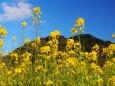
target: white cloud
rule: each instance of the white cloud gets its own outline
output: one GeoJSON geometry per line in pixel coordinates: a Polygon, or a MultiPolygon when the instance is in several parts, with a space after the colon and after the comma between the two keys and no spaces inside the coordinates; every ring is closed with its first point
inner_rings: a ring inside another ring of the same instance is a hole
{"type": "Polygon", "coordinates": [[[13,21],[19,21],[29,18],[31,15],[32,4],[25,1],[26,0],[22,0],[18,2],[14,2],[10,3],[6,2],[1,3],[1,4],[2,9],[4,12],[0,14],[0,22],[13,21]]]}

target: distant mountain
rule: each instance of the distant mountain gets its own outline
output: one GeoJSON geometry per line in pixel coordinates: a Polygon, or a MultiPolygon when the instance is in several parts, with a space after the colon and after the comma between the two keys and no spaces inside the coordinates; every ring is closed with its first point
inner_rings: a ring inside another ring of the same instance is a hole
{"type": "MultiPolygon", "coordinates": [[[[73,38],[75,41],[76,42],[80,41],[79,40],[79,36],[80,36],[80,39],[82,47],[81,48],[83,49],[80,49],[84,52],[87,52],[85,51],[90,52],[92,48],[95,44],[98,44],[101,48],[101,49],[105,47],[107,47],[113,42],[108,41],[104,41],[101,39],[95,37],[89,34],[81,34],[81,35],[77,35],[72,37],[69,38],[73,38]]],[[[29,44],[24,44],[24,46],[18,48],[13,51],[16,52],[20,54],[24,53],[26,51],[31,52],[33,55],[35,53],[34,49],[35,51],[34,47],[33,50],[31,46],[30,48],[30,44],[28,45],[29,44]]],[[[67,39],[70,39],[68,38],[63,37],[65,36],[60,36],[58,40],[59,42],[59,46],[58,47],[60,51],[64,51],[66,47],[66,45],[67,39]]],[[[46,43],[50,40],[49,36],[45,37],[47,38],[41,38],[41,43],[39,47],[41,47],[49,44],[46,43]]],[[[105,57],[100,57],[99,60],[99,64],[102,65],[103,65],[105,61],[105,57]]],[[[33,40],[31,43],[34,42],[33,40]]]]}
{"type": "MultiPolygon", "coordinates": [[[[107,47],[113,42],[108,41],[104,41],[101,39],[95,37],[89,34],[81,34],[81,35],[77,35],[69,38],[73,38],[77,43],[79,40],[79,36],[80,36],[81,41],[80,39],[82,47],[82,51],[83,51],[86,52],[84,51],[90,52],[92,47],[96,44],[98,44],[101,48],[106,47],[107,47]]],[[[58,40],[59,42],[59,49],[60,51],[65,50],[67,39],[70,39],[68,38],[63,37],[65,36],[60,36],[58,40]]],[[[40,47],[47,45],[47,42],[50,40],[48,35],[46,38],[41,38],[41,42],[40,47]]],[[[27,49],[25,49],[27,45],[29,50],[29,47],[26,43],[25,45],[21,47],[22,52],[23,52],[27,49]]],[[[18,48],[14,51],[18,51],[21,49],[19,48],[18,48]]]]}
{"type": "Polygon", "coordinates": [[[89,34],[81,34],[81,35],[77,35],[73,37],[74,40],[79,41],[79,36],[80,36],[82,48],[83,52],[84,51],[90,52],[92,47],[96,44],[98,44],[101,48],[106,47],[107,47],[113,42],[108,41],[104,41],[101,39],[95,37],[89,34]]]}

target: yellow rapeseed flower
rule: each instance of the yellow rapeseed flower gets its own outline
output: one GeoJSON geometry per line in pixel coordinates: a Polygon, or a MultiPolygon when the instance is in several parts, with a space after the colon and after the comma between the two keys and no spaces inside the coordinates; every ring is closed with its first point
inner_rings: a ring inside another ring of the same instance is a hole
{"type": "Polygon", "coordinates": [[[30,39],[28,37],[25,41],[25,43],[30,43],[30,39]]]}
{"type": "Polygon", "coordinates": [[[43,66],[42,65],[38,65],[37,67],[36,65],[35,72],[36,72],[41,69],[43,69],[43,66]]]}
{"type": "Polygon", "coordinates": [[[7,70],[6,74],[9,75],[13,74],[12,73],[12,71],[11,70],[7,70]]]}
{"type": "Polygon", "coordinates": [[[97,53],[96,51],[92,51],[91,54],[92,52],[92,59],[93,61],[97,61],[98,58],[97,53]]]}
{"type": "Polygon", "coordinates": [[[112,38],[115,38],[115,32],[113,35],[112,33],[112,38]]]}
{"type": "Polygon", "coordinates": [[[5,37],[7,33],[6,29],[4,28],[0,28],[0,33],[1,37],[5,37]]]}
{"type": "Polygon", "coordinates": [[[17,53],[11,52],[9,52],[9,55],[13,58],[17,60],[18,60],[19,57],[17,53]]]}
{"type": "Polygon", "coordinates": [[[50,52],[50,47],[48,46],[43,46],[45,47],[41,47],[40,50],[41,53],[46,53],[50,52]]]}
{"type": "Polygon", "coordinates": [[[76,64],[76,59],[74,58],[69,57],[66,61],[68,66],[68,64],[71,64],[73,66],[77,65],[76,64]]]}
{"type": "Polygon", "coordinates": [[[32,16],[35,12],[36,14],[37,15],[42,14],[40,7],[36,7],[34,8],[33,9],[33,13],[32,16]]]}
{"type": "Polygon", "coordinates": [[[35,43],[40,44],[41,41],[40,37],[38,37],[35,39],[35,43]]]}
{"type": "Polygon", "coordinates": [[[68,39],[67,41],[67,45],[73,45],[75,43],[73,39],[68,39]]]}
{"type": "Polygon", "coordinates": [[[98,72],[96,73],[100,74],[104,74],[103,70],[100,68],[99,68],[95,70],[98,72]]]}
{"type": "Polygon", "coordinates": [[[21,69],[22,68],[26,66],[26,63],[24,62],[20,64],[21,69]]]}
{"type": "Polygon", "coordinates": [[[48,40],[48,44],[51,45],[54,43],[50,40],[49,42],[48,40]]]}
{"type": "Polygon", "coordinates": [[[71,55],[75,55],[75,52],[72,50],[71,50],[67,52],[71,55]]]}
{"type": "Polygon", "coordinates": [[[4,43],[4,41],[0,39],[0,47],[3,47],[4,43]]]}
{"type": "Polygon", "coordinates": [[[3,62],[0,64],[3,66],[7,65],[3,62]]]}
{"type": "Polygon", "coordinates": [[[114,64],[110,61],[106,61],[104,67],[109,67],[113,65],[114,64]]]}
{"type": "Polygon", "coordinates": [[[26,22],[22,22],[21,24],[24,28],[25,26],[26,28],[27,24],[26,22]]]}
{"type": "Polygon", "coordinates": [[[0,55],[3,55],[5,53],[2,51],[0,51],[0,55]]]}
{"type": "Polygon", "coordinates": [[[30,63],[30,58],[29,57],[25,57],[24,59],[23,57],[23,61],[26,63],[30,63]]]}
{"type": "Polygon", "coordinates": [[[73,33],[73,34],[78,32],[78,30],[77,29],[73,27],[73,28],[69,31],[73,33]]]}
{"type": "Polygon", "coordinates": [[[104,80],[102,78],[98,78],[97,81],[97,82],[99,85],[100,86],[103,84],[104,80]]]}
{"type": "Polygon", "coordinates": [[[84,23],[84,19],[82,18],[78,18],[76,21],[75,25],[74,26],[78,28],[78,31],[80,31],[84,32],[84,29],[83,28],[85,27],[84,23]]]}
{"type": "Polygon", "coordinates": [[[115,57],[110,60],[115,64],[115,57]]]}
{"type": "Polygon", "coordinates": [[[15,74],[21,73],[22,72],[21,68],[17,68],[14,70],[15,74]]]}
{"type": "Polygon", "coordinates": [[[16,36],[14,36],[13,35],[12,40],[16,40],[16,36]]]}
{"type": "Polygon", "coordinates": [[[33,47],[36,47],[36,43],[31,43],[32,48],[33,47]]]}
{"type": "Polygon", "coordinates": [[[46,82],[46,86],[52,85],[53,83],[53,81],[51,80],[47,80],[46,82]]]}
{"type": "Polygon", "coordinates": [[[115,75],[113,76],[111,76],[108,80],[111,85],[112,83],[112,86],[115,86],[115,75]]]}
{"type": "Polygon", "coordinates": [[[84,19],[82,18],[78,18],[76,21],[75,27],[76,26],[80,27],[81,25],[84,26],[84,19]]]}
{"type": "Polygon", "coordinates": [[[99,48],[98,44],[95,44],[92,48],[93,50],[98,51],[99,49],[99,48]]]}
{"type": "Polygon", "coordinates": [[[95,63],[91,63],[91,68],[96,69],[97,67],[97,65],[95,63]]]}
{"type": "Polygon", "coordinates": [[[50,33],[50,37],[55,38],[60,36],[60,32],[57,30],[54,31],[50,33]]]}
{"type": "Polygon", "coordinates": [[[25,53],[21,55],[21,57],[25,58],[29,59],[28,58],[32,56],[32,54],[27,52],[25,52],[25,53]]]}

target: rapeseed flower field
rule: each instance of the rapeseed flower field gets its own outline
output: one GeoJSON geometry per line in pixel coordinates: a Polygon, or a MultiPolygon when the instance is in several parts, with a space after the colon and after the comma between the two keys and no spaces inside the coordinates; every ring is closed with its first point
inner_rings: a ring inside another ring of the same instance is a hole
{"type": "MultiPolygon", "coordinates": [[[[40,7],[34,7],[32,11],[33,24],[35,27],[36,37],[34,42],[31,42],[29,38],[25,39],[24,38],[24,30],[28,24],[25,21],[21,23],[23,30],[22,29],[23,34],[22,35],[21,44],[26,44],[31,47],[31,52],[26,51],[21,53],[10,51],[7,56],[10,59],[6,62],[4,62],[1,57],[0,64],[0,86],[115,86],[115,45],[114,43],[109,45],[109,46],[102,49],[101,56],[105,56],[106,58],[104,65],[102,67],[98,64],[98,60],[100,56],[100,48],[98,44],[92,47],[92,51],[90,52],[83,52],[81,48],[81,39],[79,34],[80,34],[84,33],[85,25],[85,20],[82,18],[78,18],[75,23],[73,27],[70,31],[73,35],[78,34],[79,36],[79,41],[76,41],[72,38],[67,39],[66,48],[64,51],[60,51],[58,48],[59,43],[58,40],[60,36],[61,33],[57,30],[54,31],[50,33],[50,39],[47,44],[46,46],[40,47],[38,46],[42,43],[40,38],[38,35],[38,24],[39,26],[41,20],[40,19],[42,13],[40,7]]],[[[5,28],[0,25],[0,56],[2,57],[4,51],[3,50],[4,42],[3,40],[7,34],[7,32],[5,28]]],[[[16,40],[16,36],[15,36],[11,39],[14,41],[16,40]]],[[[115,38],[115,34],[111,34],[113,39],[115,38]]],[[[28,48],[29,47],[25,48],[28,49],[28,48]]]]}

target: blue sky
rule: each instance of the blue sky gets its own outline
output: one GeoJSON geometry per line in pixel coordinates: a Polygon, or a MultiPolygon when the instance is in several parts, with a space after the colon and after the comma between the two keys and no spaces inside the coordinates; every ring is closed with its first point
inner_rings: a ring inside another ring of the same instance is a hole
{"type": "Polygon", "coordinates": [[[113,40],[111,37],[111,34],[115,33],[115,0],[0,0],[0,25],[1,23],[3,27],[5,27],[8,32],[8,33],[5,39],[4,40],[5,42],[4,47],[5,53],[6,53],[11,50],[12,44],[12,36],[16,36],[17,38],[17,40],[15,42],[15,48],[19,46],[19,44],[21,36],[21,29],[22,31],[21,23],[22,21],[26,21],[28,24],[28,25],[25,29],[25,38],[29,38],[32,40],[34,39],[35,35],[35,33],[31,23],[32,23],[31,13],[31,9],[34,7],[39,6],[41,9],[42,13],[41,20],[43,20],[39,27],[39,33],[40,37],[45,37],[49,35],[51,31],[58,30],[62,33],[60,34],[63,35],[66,37],[70,37],[71,33],[69,32],[70,30],[73,26],[77,18],[81,17],[84,18],[85,22],[85,32],[86,34],[90,34],[104,40],[114,41],[113,40]]]}

